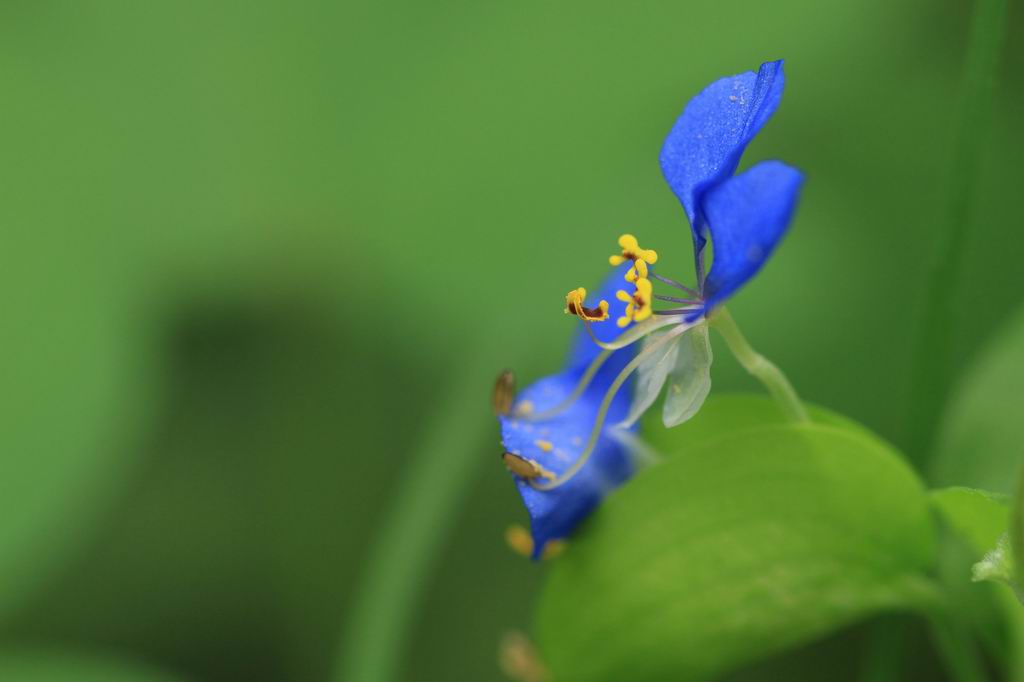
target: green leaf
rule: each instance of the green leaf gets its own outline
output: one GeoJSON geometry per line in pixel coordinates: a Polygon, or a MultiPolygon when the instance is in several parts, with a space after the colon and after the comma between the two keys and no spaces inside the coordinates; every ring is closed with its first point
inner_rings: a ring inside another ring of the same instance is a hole
{"type": "Polygon", "coordinates": [[[1024,420],[1020,419],[1019,396],[1024,380],[1024,308],[1011,319],[965,373],[962,381],[956,388],[936,442],[936,451],[929,476],[935,486],[964,485],[1004,493],[1010,493],[1024,457],[1024,420]]]}
{"type": "MultiPolygon", "coordinates": [[[[1009,494],[1024,462],[1024,426],[1017,407],[1020,387],[1024,381],[1024,308],[1019,308],[963,373],[941,424],[928,477],[934,484],[944,486],[966,485],[1009,494]]],[[[991,621],[996,624],[993,630],[1006,633],[1004,664],[1008,679],[1024,679],[1024,611],[1012,591],[992,584],[990,594],[984,595],[978,590],[966,590],[960,594],[953,592],[953,608],[960,613],[975,612],[974,620],[978,622],[991,621]]],[[[1007,516],[1004,508],[998,533],[992,520],[984,544],[968,539],[975,554],[974,563],[983,558],[985,552],[996,550],[999,534],[1006,529],[1007,516]]],[[[975,569],[964,565],[945,578],[947,583],[967,583],[975,569]]],[[[959,504],[985,507],[984,499],[978,498],[969,501],[965,498],[959,504]]],[[[963,525],[967,509],[961,509],[956,516],[963,525]]],[[[1024,560],[1015,561],[1018,571],[1024,569],[1024,560]]],[[[944,514],[956,531],[954,521],[945,509],[944,514]]],[[[995,567],[982,566],[982,574],[995,567]]],[[[1019,585],[1024,577],[1018,576],[1015,582],[1019,585]]],[[[989,509],[991,517],[997,513],[989,509]]]]}
{"type": "Polygon", "coordinates": [[[972,567],[972,576],[974,581],[978,582],[983,581],[1002,582],[1012,587],[1020,595],[1019,589],[1016,585],[1015,576],[1008,535],[1004,534],[998,540],[994,549],[986,553],[984,557],[972,567]]]}
{"type": "Polygon", "coordinates": [[[967,540],[979,559],[972,567],[972,578],[975,582],[988,581],[1005,583],[1017,591],[1008,533],[1009,503],[1007,496],[970,488],[957,487],[932,492],[933,504],[954,531],[967,540]]]}
{"type": "Polygon", "coordinates": [[[965,487],[954,487],[931,492],[932,504],[955,531],[967,540],[973,549],[980,554],[989,551],[995,547],[999,538],[1006,532],[1009,512],[1007,496],[965,487]]]}
{"type": "MultiPolygon", "coordinates": [[[[1018,588],[1024,585],[1024,470],[1018,478],[1018,484],[1011,508],[1008,535],[1010,548],[1015,566],[1014,580],[1018,588]]],[[[1024,603],[1024,599],[1018,589],[1017,595],[1024,603]]]]}
{"type": "Polygon", "coordinates": [[[697,417],[679,429],[652,433],[649,440],[669,456],[611,495],[552,567],[538,606],[537,637],[546,660],[557,680],[701,680],[816,638],[880,610],[920,608],[931,599],[930,583],[922,574],[934,564],[934,541],[926,494],[916,476],[895,451],[863,429],[847,427],[824,411],[812,411],[820,423],[800,425],[778,423],[778,413],[765,398],[710,399],[697,417]]]}
{"type": "Polygon", "coordinates": [[[0,679],[22,682],[171,682],[176,678],[137,663],[93,655],[37,649],[0,651],[0,679]]]}
{"type": "Polygon", "coordinates": [[[971,488],[955,487],[931,492],[932,505],[950,530],[965,542],[962,547],[946,543],[940,573],[950,611],[956,614],[961,623],[969,626],[985,644],[991,656],[1005,668],[1009,678],[1016,679],[1015,671],[1024,670],[1020,647],[1024,642],[1024,620],[1018,600],[1021,593],[1014,577],[1012,556],[1008,544],[1009,500],[1007,496],[971,488]],[[995,583],[991,585],[970,585],[970,581],[976,583],[995,583]]]}
{"type": "MultiPolygon", "coordinates": [[[[773,425],[787,424],[787,420],[775,402],[761,394],[718,394],[709,397],[697,418],[692,419],[677,427],[670,430],[663,428],[660,420],[648,413],[643,423],[643,437],[651,445],[666,452],[689,447],[706,440],[714,440],[737,430],[773,425]]],[[[821,407],[807,404],[809,414],[815,423],[834,426],[860,432],[868,436],[873,435],[867,428],[843,416],[821,407]]]]}

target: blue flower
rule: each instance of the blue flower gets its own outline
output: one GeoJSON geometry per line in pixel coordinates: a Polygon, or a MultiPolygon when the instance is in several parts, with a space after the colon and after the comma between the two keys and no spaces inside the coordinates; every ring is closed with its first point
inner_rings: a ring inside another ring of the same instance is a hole
{"type": "Polygon", "coordinates": [[[779,161],[760,162],[739,175],[733,175],[746,147],[772,116],[780,102],[784,87],[783,61],[763,63],[757,73],[747,72],[715,81],[690,101],[670,131],[661,149],[660,160],[663,176],[684,207],[691,226],[698,279],[699,306],[686,317],[691,321],[707,313],[730,296],[759,271],[785,233],[795,209],[803,179],[799,171],[779,161]],[[704,275],[704,251],[709,237],[714,247],[714,258],[710,274],[704,275]]]}
{"type": "Polygon", "coordinates": [[[604,284],[598,298],[588,307],[584,288],[568,292],[565,311],[580,318],[587,328],[575,340],[565,369],[526,388],[500,416],[505,463],[513,473],[531,519],[532,557],[539,557],[548,543],[568,536],[606,495],[634,472],[628,444],[640,415],[654,402],[667,382],[671,387],[664,402],[663,422],[670,427],[689,419],[700,408],[710,388],[711,350],[704,318],[758,272],[786,232],[796,206],[804,176],[780,161],[763,161],[735,175],[744,149],[775,112],[783,93],[784,79],[781,61],[764,63],[757,73],[748,72],[716,81],[691,100],[666,138],[660,158],[663,174],[685,209],[691,226],[698,285],[692,289],[654,272],[658,252],[641,248],[633,234],[619,239],[620,252],[609,258],[616,271],[604,284]],[[685,297],[654,295],[649,277],[685,291],[685,297]],[[711,271],[704,275],[704,252],[709,240],[714,247],[711,271]],[[652,310],[654,298],[682,305],[668,310],[652,310]],[[634,285],[634,292],[616,291],[623,280],[634,285]],[[618,325],[596,324],[616,317],[618,325]],[[645,339],[638,353],[631,344],[645,339]]]}
{"type": "MultiPolygon", "coordinates": [[[[633,471],[633,464],[621,437],[611,430],[627,416],[630,405],[629,380],[612,396],[586,465],[563,484],[548,490],[541,489],[551,476],[557,477],[567,472],[586,450],[605,397],[613,383],[635,355],[634,345],[604,353],[605,358],[578,398],[550,417],[543,416],[571,397],[587,371],[603,352],[583,329],[574,340],[565,368],[557,374],[543,378],[520,392],[508,415],[499,415],[505,452],[524,461],[529,469],[535,465],[534,473],[515,477],[521,495],[530,516],[534,558],[538,558],[549,541],[564,538],[596,507],[606,494],[627,479],[633,471]]],[[[613,299],[608,309],[610,315],[622,315],[626,304],[613,298],[628,268],[623,264],[605,281],[595,300],[613,299]]],[[[621,330],[612,325],[598,325],[593,332],[602,343],[612,341],[621,330]]]]}

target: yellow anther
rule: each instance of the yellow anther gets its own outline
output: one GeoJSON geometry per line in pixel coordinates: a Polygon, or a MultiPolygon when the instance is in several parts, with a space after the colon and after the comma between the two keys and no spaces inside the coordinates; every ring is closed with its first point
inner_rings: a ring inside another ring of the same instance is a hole
{"type": "MultiPolygon", "coordinates": [[[[528,558],[532,556],[534,548],[534,542],[529,532],[522,525],[514,524],[507,528],[504,536],[506,543],[515,553],[528,558]]],[[[549,540],[544,546],[540,556],[542,560],[551,559],[561,554],[565,548],[565,542],[560,540],[549,540]]]]}
{"type": "Polygon", "coordinates": [[[586,295],[586,290],[581,287],[567,293],[565,313],[577,316],[582,320],[594,322],[603,321],[608,318],[608,302],[601,300],[596,308],[591,308],[585,307],[584,303],[586,295]]]}
{"type": "Polygon", "coordinates": [[[504,462],[507,468],[514,474],[528,480],[539,478],[545,478],[549,480],[553,480],[557,477],[554,473],[546,469],[534,460],[509,452],[505,452],[502,456],[504,462]]]}
{"type": "Polygon", "coordinates": [[[504,416],[510,413],[515,393],[515,376],[511,371],[505,370],[497,378],[492,395],[492,407],[496,416],[504,416]]]}
{"type": "Polygon", "coordinates": [[[510,526],[506,529],[504,537],[507,545],[515,553],[528,558],[532,555],[534,543],[530,534],[523,526],[516,524],[510,526]]]}
{"type": "Polygon", "coordinates": [[[656,263],[658,257],[656,251],[648,249],[642,249],[634,236],[630,234],[623,234],[618,242],[622,250],[620,255],[614,255],[609,258],[611,266],[617,266],[627,261],[633,261],[633,266],[627,272],[625,277],[627,281],[634,282],[648,278],[648,266],[656,263]]]}
{"type": "Polygon", "coordinates": [[[533,412],[534,408],[532,401],[528,400],[523,400],[516,405],[514,409],[515,415],[522,417],[528,416],[533,412]]]}
{"type": "Polygon", "coordinates": [[[624,313],[617,321],[618,327],[625,327],[631,322],[640,322],[650,317],[653,311],[651,306],[652,292],[652,286],[650,281],[646,279],[638,279],[635,283],[636,289],[632,295],[620,289],[616,294],[618,299],[627,303],[624,313]]]}
{"type": "Polygon", "coordinates": [[[515,682],[550,682],[551,676],[547,669],[543,664],[539,654],[529,639],[520,632],[512,631],[504,634],[499,645],[499,666],[506,677],[515,682]]]}
{"type": "Polygon", "coordinates": [[[562,554],[565,550],[567,543],[563,540],[549,540],[544,546],[541,553],[541,560],[547,560],[552,559],[562,554]]]}
{"type": "Polygon", "coordinates": [[[533,442],[539,448],[545,453],[550,452],[554,449],[554,445],[550,441],[538,439],[533,442]]]}

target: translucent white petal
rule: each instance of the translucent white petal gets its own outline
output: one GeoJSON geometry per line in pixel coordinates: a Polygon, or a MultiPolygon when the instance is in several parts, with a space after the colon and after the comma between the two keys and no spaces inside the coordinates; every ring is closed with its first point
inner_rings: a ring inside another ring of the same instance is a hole
{"type": "Polygon", "coordinates": [[[703,321],[681,335],[678,342],[672,344],[674,349],[674,367],[671,368],[663,411],[663,421],[666,427],[676,426],[688,420],[697,413],[709,393],[711,385],[710,369],[712,362],[712,352],[708,332],[708,325],[703,321]]]}
{"type": "MultiPolygon", "coordinates": [[[[690,332],[684,332],[655,349],[637,368],[635,376],[635,387],[630,412],[620,426],[625,427],[633,425],[653,403],[660,393],[665,381],[676,362],[677,348],[681,340],[688,336],[690,332]]],[[[644,350],[661,339],[666,332],[653,333],[644,339],[644,350]]]]}

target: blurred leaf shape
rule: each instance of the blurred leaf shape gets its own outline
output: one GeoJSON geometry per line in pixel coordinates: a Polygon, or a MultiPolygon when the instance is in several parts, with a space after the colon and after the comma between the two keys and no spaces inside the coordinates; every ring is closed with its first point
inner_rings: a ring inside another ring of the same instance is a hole
{"type": "Polygon", "coordinates": [[[91,654],[32,648],[0,651],[0,679],[22,682],[169,682],[180,679],[133,661],[91,654]]]}
{"type": "Polygon", "coordinates": [[[1009,517],[1008,499],[1006,495],[965,487],[952,487],[931,492],[932,503],[952,529],[968,541],[973,549],[979,553],[984,553],[995,547],[999,538],[1006,530],[1009,517]]]}
{"type": "Polygon", "coordinates": [[[67,255],[48,252],[37,244],[39,253],[21,252],[18,264],[0,274],[0,287],[11,296],[0,296],[5,315],[4,352],[0,357],[0,371],[5,387],[0,402],[0,620],[52,574],[53,569],[82,544],[119,487],[134,456],[133,446],[143,429],[152,404],[148,327],[133,315],[132,294],[113,272],[98,272],[103,266],[75,267],[75,259],[88,259],[88,254],[67,255]]]}
{"type": "MultiPolygon", "coordinates": [[[[978,355],[963,371],[941,423],[929,472],[929,479],[936,486],[969,486],[999,493],[1011,493],[1024,460],[1024,422],[1020,419],[1019,388],[1024,380],[1024,308],[1018,308],[978,355]]],[[[974,497],[962,492],[952,508],[953,498],[947,500],[943,515],[951,525],[950,512],[955,510],[958,523],[967,524],[967,518],[974,518],[974,538],[965,537],[975,552],[988,552],[996,549],[999,533],[1006,529],[1006,509],[1000,514],[979,492],[974,497]]],[[[1011,679],[1024,678],[1024,612],[1009,590],[996,587],[987,604],[982,607],[989,617],[1002,622],[1008,642],[1006,665],[1011,679]]],[[[979,607],[959,601],[954,607],[961,611],[979,607]]]]}
{"type": "Polygon", "coordinates": [[[940,427],[930,478],[936,486],[968,486],[1001,493],[1010,493],[1024,457],[1024,421],[1021,417],[1020,388],[1024,383],[1024,309],[1019,309],[962,375],[940,427]]]}
{"type": "Polygon", "coordinates": [[[932,503],[953,530],[967,541],[978,557],[972,568],[972,578],[975,582],[986,581],[1002,583],[1011,587],[1020,599],[1022,594],[1016,580],[1008,527],[1010,518],[1008,496],[970,488],[956,487],[932,492],[932,503]]]}
{"type": "Polygon", "coordinates": [[[973,580],[978,582],[983,581],[1001,582],[1012,587],[1020,600],[1024,601],[1022,594],[1015,580],[1014,562],[1012,557],[1008,534],[1004,533],[999,538],[994,549],[987,552],[981,560],[973,565],[972,570],[973,580]]]}
{"type": "MultiPolygon", "coordinates": [[[[1015,495],[1011,507],[1008,535],[1010,548],[1012,552],[1015,569],[1014,578],[1018,586],[1024,586],[1024,471],[1019,476],[1015,495]]],[[[1024,602],[1018,590],[1017,596],[1024,602]]]]}
{"type": "MultiPolygon", "coordinates": [[[[708,397],[699,418],[693,419],[671,430],[662,429],[657,418],[649,414],[644,418],[642,437],[655,448],[667,453],[692,447],[703,441],[717,439],[728,432],[788,423],[776,403],[763,394],[748,393],[720,393],[708,397]]],[[[860,432],[873,438],[872,431],[844,416],[827,409],[808,404],[807,408],[813,422],[860,432]]]]}
{"type": "Polygon", "coordinates": [[[558,680],[703,680],[817,638],[879,611],[916,609],[931,601],[931,583],[922,573],[934,565],[935,549],[927,495],[912,470],[892,448],[867,432],[821,410],[812,410],[816,423],[809,425],[782,424],[774,406],[765,398],[739,397],[709,400],[698,417],[679,429],[652,434],[652,442],[670,456],[612,495],[552,567],[538,606],[537,637],[545,660],[558,680]]]}

